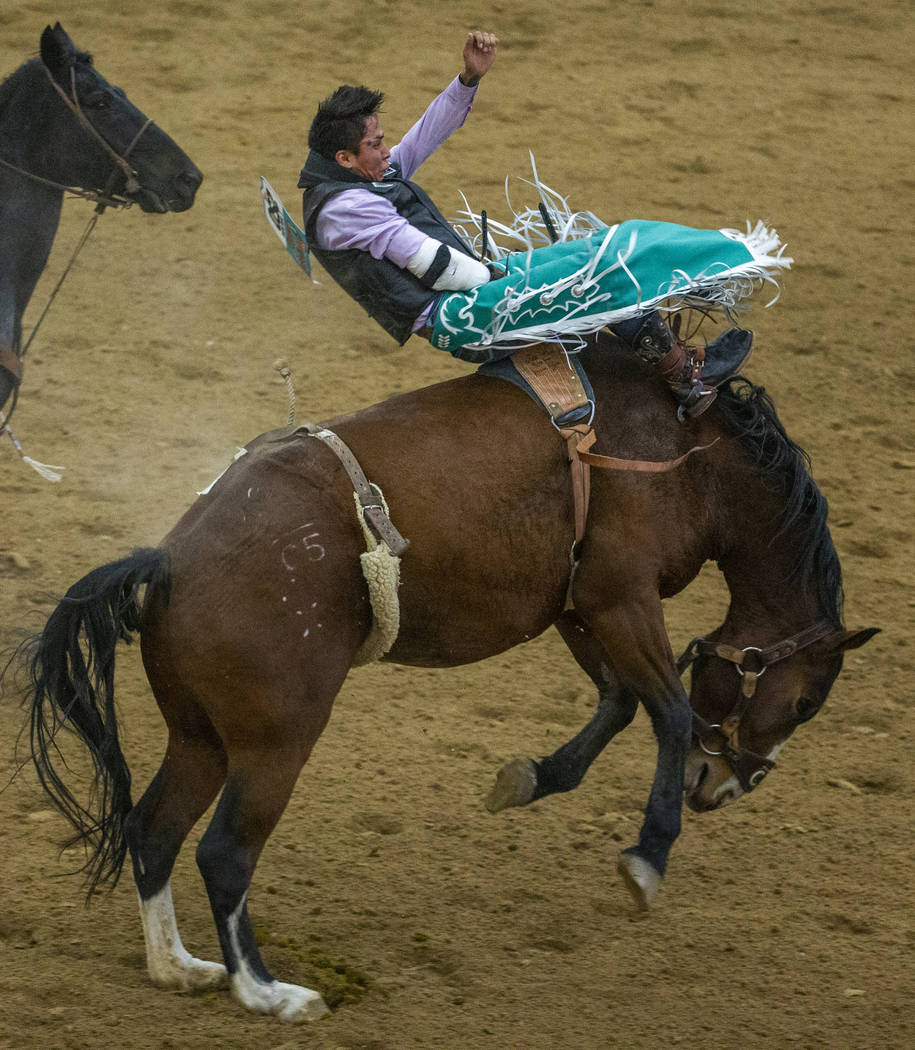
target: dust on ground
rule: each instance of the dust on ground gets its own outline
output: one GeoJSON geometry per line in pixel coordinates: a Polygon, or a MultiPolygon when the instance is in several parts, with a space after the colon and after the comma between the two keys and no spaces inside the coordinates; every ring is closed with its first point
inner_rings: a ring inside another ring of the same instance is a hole
{"type": "MultiPolygon", "coordinates": [[[[735,1047],[900,1048],[913,1045],[912,667],[913,375],[906,310],[911,283],[911,12],[907,4],[684,3],[452,5],[377,0],[358,6],[276,0],[172,0],[111,10],[43,1],[8,5],[1,14],[0,67],[5,75],[36,51],[43,26],[59,18],[77,43],[192,155],[207,176],[193,211],[173,216],[105,214],[31,349],[14,429],[33,458],[67,466],[61,484],[49,485],[0,448],[0,646],[39,626],[68,585],[96,565],[158,540],[246,440],[286,420],[286,394],[272,363],[284,356],[296,373],[299,418],[325,418],[467,370],[415,338],[399,349],[324,278],[313,287],[285,255],[259,212],[258,175],[266,175],[295,214],[305,125],[317,102],[343,81],[385,89],[384,125],[393,143],[457,70],[465,30],[491,27],[504,43],[466,127],[422,169],[421,181],[449,216],[469,201],[504,217],[503,176],[527,174],[531,148],[543,181],[608,221],[639,216],[714,228],[762,218],[776,227],[797,261],[773,310],[754,309],[757,346],[748,374],[772,394],[791,436],[810,452],[845,572],[848,626],[884,628],[867,649],[852,653],[823,713],[796,735],[759,793],[720,813],[686,816],[661,897],[647,918],[636,914],[614,871],[617,850],[633,841],[653,771],[654,745],[644,716],[611,745],[576,793],[491,817],[481,802],[503,760],[549,752],[587,720],[593,691],[553,633],[482,665],[442,672],[376,666],[353,673],[256,874],[250,901],[268,966],[282,979],[317,984],[340,1004],[329,1019],[302,1029],[247,1015],[224,993],[194,996],[158,991],[148,982],[131,878],[86,911],[72,856],[57,854],[64,830],[26,767],[0,793],[0,1046],[37,1047],[593,1048],[735,1047]]],[[[133,650],[122,652],[118,683],[127,750],[139,791],[158,766],[165,734],[133,650]]],[[[193,857],[194,836],[180,859],[173,883],[184,942],[199,956],[218,957],[215,932],[193,857]]],[[[668,607],[674,647],[719,622],[724,596],[713,570],[668,607]]],[[[91,211],[69,201],[51,262],[26,319],[33,324],[91,211]]],[[[10,694],[0,704],[3,781],[13,778],[20,714],[10,694]]]]}

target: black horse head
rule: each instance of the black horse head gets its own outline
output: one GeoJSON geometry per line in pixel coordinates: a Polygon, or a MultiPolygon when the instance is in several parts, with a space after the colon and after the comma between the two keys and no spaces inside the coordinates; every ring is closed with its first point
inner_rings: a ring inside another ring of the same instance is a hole
{"type": "Polygon", "coordinates": [[[203,176],[178,145],[97,72],[88,53],[77,50],[59,23],[43,31],[39,54],[0,83],[0,202],[5,220],[0,224],[0,412],[22,380],[22,318],[48,257],[58,225],[64,189],[83,190],[87,195],[109,205],[136,201],[144,212],[181,212],[191,207],[203,176]]]}
{"type": "Polygon", "coordinates": [[[175,142],[132,104],[121,89],[108,83],[93,66],[90,54],[78,51],[59,23],[45,29],[41,37],[40,61],[57,91],[48,82],[47,87],[56,96],[53,106],[42,108],[55,114],[52,123],[43,127],[44,168],[55,172],[45,177],[107,195],[118,195],[136,201],[145,212],[183,211],[191,207],[203,174],[175,142]]]}

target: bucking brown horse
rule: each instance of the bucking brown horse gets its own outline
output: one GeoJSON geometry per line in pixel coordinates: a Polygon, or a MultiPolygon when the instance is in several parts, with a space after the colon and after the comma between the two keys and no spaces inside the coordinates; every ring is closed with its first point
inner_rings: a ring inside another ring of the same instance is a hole
{"type": "MultiPolygon", "coordinates": [[[[841,570],[827,525],[827,503],[810,477],[804,453],[787,437],[764,390],[734,379],[700,419],[679,423],[664,385],[607,338],[583,351],[596,396],[597,451],[647,460],[673,460],[695,446],[707,446],[667,473],[595,470],[585,538],[576,546],[568,453],[544,412],[517,387],[476,374],[409,393],[324,424],[349,446],[410,545],[400,563],[399,632],[385,659],[410,666],[449,667],[485,659],[556,627],[599,692],[596,713],[579,734],[548,758],[516,760],[501,772],[487,804],[493,811],[574,787],[609,739],[628,725],[641,701],[657,737],[657,766],[638,841],[622,853],[618,867],[640,906],[647,907],[660,885],[680,823],[682,797],[696,811],[734,801],[761,782],[786,738],[819,710],[841,668],[843,651],[864,644],[875,630],[848,631],[843,627],[841,570]],[[665,629],[661,600],[682,590],[709,559],[721,566],[732,599],[724,622],[675,659],[665,629]],[[680,674],[691,663],[692,685],[688,696],[680,674]]],[[[92,572],[70,589],[28,652],[32,753],[41,781],[90,849],[86,869],[90,885],[117,879],[128,850],[139,895],[151,978],[163,986],[188,989],[228,983],[243,1006],[298,1022],[327,1010],[318,991],[275,981],[260,958],[245,900],[258,859],[332,710],[333,702],[374,623],[360,558],[367,547],[350,477],[331,447],[292,425],[257,437],[154,549],[143,549],[92,572]],[[135,806],[114,716],[113,671],[116,643],[138,631],[146,673],[170,733],[162,766],[135,806]],[[224,965],[192,958],[178,936],[169,883],[174,860],[189,831],[221,791],[221,796],[196,852],[223,949],[224,965]],[[54,736],[62,727],[74,731],[90,750],[98,774],[94,802],[80,802],[65,785],[54,736]]]]}

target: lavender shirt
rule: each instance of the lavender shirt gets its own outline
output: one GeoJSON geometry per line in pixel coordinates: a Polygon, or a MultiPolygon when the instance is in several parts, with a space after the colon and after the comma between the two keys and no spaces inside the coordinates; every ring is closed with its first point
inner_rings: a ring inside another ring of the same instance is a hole
{"type": "MultiPolygon", "coordinates": [[[[320,210],[316,223],[317,243],[326,250],[360,249],[368,252],[375,258],[385,257],[402,269],[426,240],[426,235],[403,218],[389,200],[367,190],[355,188],[337,194],[329,199],[320,210]]],[[[456,78],[433,100],[423,115],[391,151],[391,161],[400,165],[403,178],[408,179],[435,150],[463,125],[470,110],[478,88],[465,86],[456,78]]],[[[417,319],[414,330],[425,323],[428,308],[417,319]]]]}

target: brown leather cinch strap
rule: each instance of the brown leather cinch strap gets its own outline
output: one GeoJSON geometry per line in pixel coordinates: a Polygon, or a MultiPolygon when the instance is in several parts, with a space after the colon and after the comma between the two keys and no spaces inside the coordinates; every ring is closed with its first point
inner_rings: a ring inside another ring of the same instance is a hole
{"type": "MultiPolygon", "coordinates": [[[[648,473],[661,473],[674,470],[695,452],[711,448],[719,439],[707,445],[695,446],[682,455],[671,460],[655,461],[619,458],[599,454],[589,451],[596,441],[596,436],[589,422],[557,428],[567,446],[571,475],[575,513],[575,539],[577,544],[584,538],[590,495],[590,467],[648,473]]],[[[584,408],[590,403],[580,379],[559,344],[547,343],[519,350],[512,357],[512,363],[541,401],[554,422],[577,408],[584,408]]]]}
{"type": "Polygon", "coordinates": [[[693,453],[709,449],[721,439],[717,438],[708,444],[694,446],[681,456],[673,459],[661,461],[634,460],[624,459],[587,452],[580,453],[580,458],[589,465],[602,468],[654,473],[661,473],[671,471],[679,466],[693,453]]]}
{"type": "Polygon", "coordinates": [[[561,429],[560,434],[566,440],[571,474],[575,520],[575,543],[580,543],[584,536],[586,526],[590,496],[590,473],[586,450],[592,446],[596,440],[596,436],[589,424],[581,424],[575,427],[561,429]]]}

